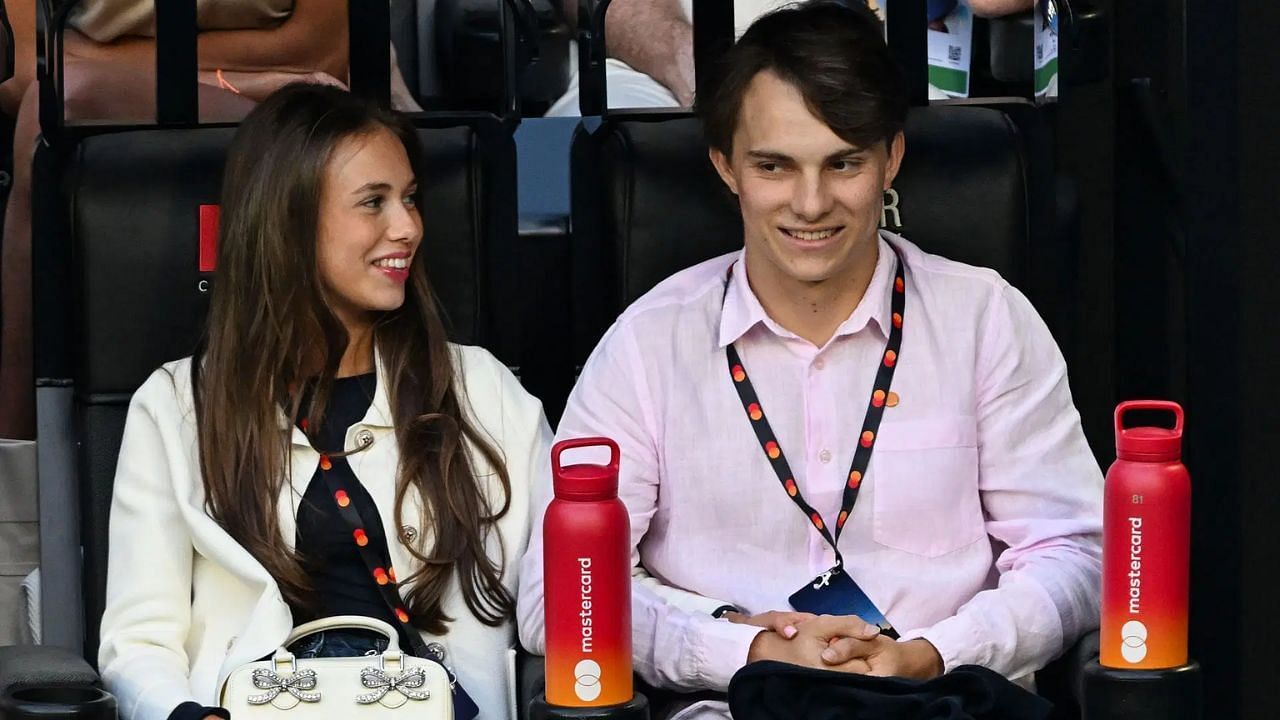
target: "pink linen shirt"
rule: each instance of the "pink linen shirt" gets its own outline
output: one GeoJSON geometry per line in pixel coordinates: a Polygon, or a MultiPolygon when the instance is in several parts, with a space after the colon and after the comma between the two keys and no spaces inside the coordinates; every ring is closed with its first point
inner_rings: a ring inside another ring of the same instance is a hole
{"type": "MultiPolygon", "coordinates": [[[[947,670],[972,662],[1018,679],[1044,665],[1098,623],[1102,480],[1072,403],[1064,361],[1045,324],[1024,296],[995,273],[928,254],[899,236],[883,232],[876,269],[864,298],[824,347],[816,347],[773,322],[749,287],[742,251],[711,260],[676,274],[629,307],[601,341],[585,367],[558,428],[557,439],[604,434],[622,447],[620,494],[630,513],[632,546],[635,669],[649,682],[670,688],[723,690],[744,662],[758,629],[711,618],[710,611],[727,602],[751,614],[789,608],[788,596],[834,563],[834,553],[781,487],[758,443],[728,374],[724,347],[735,342],[804,497],[833,527],[890,323],[894,243],[903,255],[907,288],[903,342],[888,407],[860,494],[839,542],[848,571],[906,639],[925,637],[938,649],[947,670]]],[[[522,641],[533,652],[543,652],[541,515],[550,496],[549,482],[534,501],[535,523],[520,577],[519,625],[522,641]]],[[[592,460],[590,450],[564,461],[592,460]]]]}

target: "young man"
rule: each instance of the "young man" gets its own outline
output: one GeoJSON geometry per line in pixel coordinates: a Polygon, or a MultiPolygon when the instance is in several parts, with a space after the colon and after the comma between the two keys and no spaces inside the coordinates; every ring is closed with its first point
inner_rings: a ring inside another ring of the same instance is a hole
{"type": "MultiPolygon", "coordinates": [[[[745,249],[677,273],[630,307],[605,336],[585,368],[558,429],[560,438],[608,435],[622,447],[620,493],[630,512],[635,572],[633,612],[635,668],[650,683],[679,690],[722,689],[744,663],[763,658],[861,673],[929,678],[963,664],[981,664],[1013,679],[1028,676],[1097,625],[1102,481],[1071,401],[1064,362],[1047,328],[1024,296],[994,273],[927,254],[903,238],[878,230],[883,191],[890,187],[903,157],[904,88],[872,12],[823,1],[782,10],[759,19],[727,55],[715,96],[699,100],[714,165],[741,205],[745,249]]],[[[520,632],[528,649],[542,651],[542,529],[536,523],[520,581],[520,632]]]]}

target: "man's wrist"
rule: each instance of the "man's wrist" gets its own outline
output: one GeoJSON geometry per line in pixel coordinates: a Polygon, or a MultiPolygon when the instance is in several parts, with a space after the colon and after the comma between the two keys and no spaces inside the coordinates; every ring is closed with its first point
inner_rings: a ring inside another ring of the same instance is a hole
{"type": "Polygon", "coordinates": [[[715,621],[704,615],[705,621],[694,623],[691,629],[695,633],[691,639],[691,652],[695,658],[693,675],[699,687],[721,691],[726,690],[733,675],[751,660],[751,648],[758,635],[766,633],[762,628],[725,621],[715,621]]]}
{"type": "Polygon", "coordinates": [[[922,638],[902,642],[902,648],[908,651],[908,663],[912,675],[921,679],[929,679],[943,675],[945,668],[945,664],[940,654],[934,645],[926,639],[922,638]]]}
{"type": "Polygon", "coordinates": [[[747,657],[747,664],[762,660],[771,659],[771,654],[769,646],[773,639],[774,633],[767,630],[761,629],[751,642],[747,657]]]}

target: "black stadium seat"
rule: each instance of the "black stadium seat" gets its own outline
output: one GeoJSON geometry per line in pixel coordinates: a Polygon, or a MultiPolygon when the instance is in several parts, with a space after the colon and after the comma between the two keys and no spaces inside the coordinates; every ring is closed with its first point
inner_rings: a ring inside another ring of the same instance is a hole
{"type": "MultiPolygon", "coordinates": [[[[501,0],[432,0],[434,4],[427,26],[434,26],[435,63],[443,98],[423,98],[424,103],[437,104],[443,101],[445,107],[475,109],[492,108],[503,96],[503,72],[499,61],[502,41],[511,38],[512,32],[504,32],[503,24],[510,20],[509,13],[504,13],[501,0]]],[[[559,0],[529,0],[521,6],[524,14],[525,31],[531,35],[525,42],[536,43],[538,59],[521,76],[518,83],[522,106],[526,116],[540,116],[568,88],[571,72],[569,60],[570,30],[563,17],[559,0]]]]}

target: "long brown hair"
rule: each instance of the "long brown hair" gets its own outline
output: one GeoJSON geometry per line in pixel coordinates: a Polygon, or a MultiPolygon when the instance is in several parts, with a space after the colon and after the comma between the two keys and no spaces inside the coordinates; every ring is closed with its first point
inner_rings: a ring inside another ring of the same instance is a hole
{"type": "MultiPolygon", "coordinates": [[[[425,178],[422,151],[414,129],[401,118],[342,90],[316,85],[292,85],[272,95],[245,118],[232,143],[224,175],[217,276],[207,331],[192,363],[200,462],[209,513],[273,575],[290,604],[313,607],[305,564],[284,537],[278,522],[279,500],[289,481],[290,432],[279,421],[305,412],[311,428],[318,427],[349,337],[328,305],[318,271],[316,243],[323,177],[332,152],[342,141],[386,128],[402,140],[416,177],[425,178]],[[307,387],[312,389],[307,408],[300,407],[307,387]]],[[[484,541],[510,506],[510,481],[500,454],[473,426],[456,386],[454,360],[423,262],[415,255],[403,305],[377,319],[373,338],[384,368],[400,457],[395,494],[395,523],[400,527],[406,501],[420,499],[428,529],[417,536],[433,540],[429,552],[403,542],[421,567],[400,581],[410,589],[404,603],[416,627],[438,635],[448,630],[441,602],[455,572],[468,608],[483,623],[495,626],[512,615],[514,600],[501,582],[503,558],[489,558],[484,541]],[[474,472],[468,446],[494,469],[503,489],[500,498],[488,498],[474,472]]],[[[388,539],[400,535],[388,527],[388,539]]]]}

